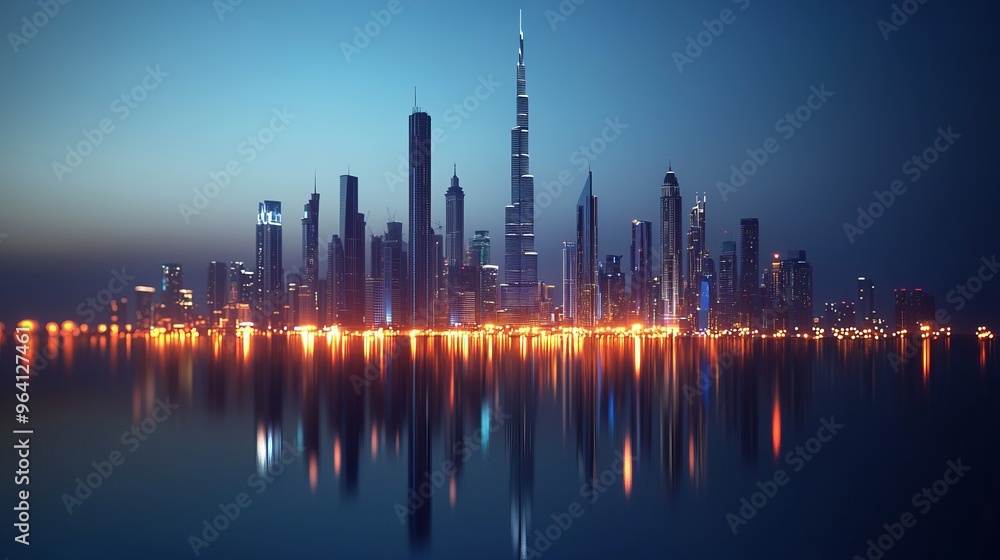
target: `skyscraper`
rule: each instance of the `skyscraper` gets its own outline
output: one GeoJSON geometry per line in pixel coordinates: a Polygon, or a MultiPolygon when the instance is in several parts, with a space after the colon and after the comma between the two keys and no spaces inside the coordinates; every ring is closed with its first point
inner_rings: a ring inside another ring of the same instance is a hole
{"type": "Polygon", "coordinates": [[[720,247],[719,264],[715,319],[714,329],[719,330],[729,330],[733,329],[738,320],[738,271],[736,255],[736,243],[732,241],[724,241],[720,247]]]}
{"type": "Polygon", "coordinates": [[[699,324],[697,320],[700,314],[701,287],[703,276],[703,264],[708,255],[706,241],[705,216],[707,195],[699,195],[695,194],[695,204],[690,213],[687,250],[687,281],[686,298],[687,314],[693,329],[702,328],[708,326],[699,324]]]}
{"type": "Polygon", "coordinates": [[[183,299],[180,292],[183,288],[183,273],[181,264],[172,263],[168,263],[161,266],[161,285],[160,289],[161,299],[160,303],[163,310],[162,317],[170,319],[170,323],[181,323],[183,320],[183,299]]]}
{"type": "Polygon", "coordinates": [[[652,299],[651,284],[653,276],[651,221],[632,220],[632,239],[630,249],[631,288],[631,314],[634,321],[646,325],[652,324],[652,299]]]}
{"type": "Polygon", "coordinates": [[[810,330],[813,325],[813,272],[812,267],[806,259],[806,251],[799,250],[789,252],[786,259],[781,263],[781,281],[787,295],[788,321],[788,329],[804,331],[810,330]]]}
{"type": "Polygon", "coordinates": [[[578,274],[575,318],[577,325],[588,327],[595,325],[600,314],[599,300],[598,221],[597,197],[593,196],[592,173],[588,173],[588,177],[577,203],[576,214],[577,235],[576,244],[578,254],[577,259],[578,274]]]}
{"type": "Polygon", "coordinates": [[[314,176],[314,191],[309,200],[304,206],[303,217],[301,221],[302,225],[303,283],[315,291],[319,277],[319,256],[318,252],[319,242],[318,224],[320,196],[317,191],[317,184],[314,176]]]}
{"type": "Polygon", "coordinates": [[[227,292],[229,287],[228,278],[228,266],[226,262],[220,261],[211,261],[208,266],[208,283],[206,293],[206,306],[209,317],[209,323],[213,325],[218,325],[228,300],[227,292]]]}
{"type": "Polygon", "coordinates": [[[603,309],[602,316],[603,322],[614,325],[621,325],[625,323],[627,307],[626,301],[625,278],[621,265],[622,255],[606,255],[602,278],[603,285],[601,289],[602,305],[603,309]]]}
{"type": "Polygon", "coordinates": [[[874,324],[876,314],[875,307],[874,294],[875,286],[873,281],[869,280],[861,276],[858,280],[858,292],[857,311],[860,324],[858,328],[872,328],[874,324]]]}
{"type": "Polygon", "coordinates": [[[264,201],[259,203],[256,232],[256,270],[255,277],[257,284],[255,303],[255,321],[259,322],[259,326],[276,326],[282,309],[283,278],[282,247],[281,207],[280,201],[264,201]]]}
{"type": "Polygon", "coordinates": [[[303,311],[305,319],[315,322],[319,303],[319,230],[318,226],[320,197],[318,193],[316,179],[314,175],[314,191],[309,200],[304,206],[302,223],[302,254],[303,258],[302,283],[298,288],[302,300],[300,304],[311,308],[303,311]],[[305,301],[311,299],[311,304],[305,301]]]}
{"type": "Polygon", "coordinates": [[[405,261],[402,234],[402,222],[391,221],[387,223],[387,229],[383,243],[383,288],[385,321],[387,325],[396,328],[409,324],[409,311],[406,305],[406,290],[405,261]]]}
{"type": "Polygon", "coordinates": [[[476,230],[474,237],[470,239],[469,256],[469,264],[475,266],[483,266],[491,264],[490,248],[491,244],[488,230],[476,230]]]}
{"type": "Polygon", "coordinates": [[[432,288],[434,284],[431,274],[433,253],[432,255],[431,202],[431,117],[415,106],[409,118],[409,258],[411,294],[410,320],[413,327],[425,328],[433,325],[433,299],[432,288]]]}
{"type": "Polygon", "coordinates": [[[575,242],[563,242],[563,251],[562,267],[563,281],[562,294],[563,318],[564,322],[571,325],[575,323],[577,302],[578,289],[577,285],[579,272],[578,267],[578,254],[577,247],[575,242]]]}
{"type": "Polygon", "coordinates": [[[759,222],[757,218],[741,218],[739,285],[739,321],[741,327],[747,327],[752,330],[761,326],[759,250],[759,222]]]}
{"type": "Polygon", "coordinates": [[[345,312],[346,286],[345,275],[346,261],[344,243],[339,235],[332,235],[328,250],[328,261],[327,266],[325,324],[329,326],[340,324],[343,320],[342,316],[345,312]]]}
{"type": "Polygon", "coordinates": [[[504,282],[501,286],[501,306],[505,315],[504,322],[512,324],[537,324],[537,284],[538,280],[537,257],[534,246],[534,198],[533,177],[530,173],[529,158],[529,105],[526,87],[524,56],[524,30],[519,30],[520,39],[516,72],[517,78],[516,123],[511,132],[511,203],[505,207],[505,235],[504,282]]]}
{"type": "Polygon", "coordinates": [[[445,255],[446,267],[457,267],[462,265],[465,257],[464,216],[464,202],[465,194],[459,183],[456,165],[450,186],[446,193],[445,255]]]}
{"type": "Polygon", "coordinates": [[[920,288],[909,290],[902,288],[894,290],[895,306],[895,325],[897,331],[906,330],[911,333],[920,331],[921,327],[937,328],[935,298],[932,294],[925,292],[920,288]]]}
{"type": "Polygon", "coordinates": [[[343,285],[344,291],[343,308],[339,316],[340,324],[357,328],[363,324],[365,303],[365,235],[364,216],[358,213],[358,178],[349,174],[340,176],[340,236],[344,249],[344,258],[343,285]]]}
{"type": "Polygon", "coordinates": [[[155,288],[147,286],[136,286],[134,290],[135,294],[135,328],[140,329],[147,330],[155,326],[155,288]]]}
{"type": "Polygon", "coordinates": [[[669,166],[661,188],[660,209],[661,268],[660,275],[661,279],[662,321],[665,325],[673,327],[679,326],[682,310],[681,298],[683,293],[682,258],[682,200],[676,175],[669,166]]]}

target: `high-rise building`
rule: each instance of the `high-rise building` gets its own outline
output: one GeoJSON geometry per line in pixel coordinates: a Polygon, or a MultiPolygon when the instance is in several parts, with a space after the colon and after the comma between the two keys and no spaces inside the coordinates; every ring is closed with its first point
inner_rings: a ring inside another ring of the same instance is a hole
{"type": "Polygon", "coordinates": [[[458,267],[462,265],[465,257],[464,202],[465,194],[459,183],[457,175],[457,166],[455,166],[451,184],[445,195],[446,205],[445,244],[444,259],[448,267],[458,267]]]}
{"type": "Polygon", "coordinates": [[[432,313],[432,325],[446,327],[449,321],[448,306],[448,293],[447,268],[445,267],[444,236],[440,234],[433,234],[431,247],[432,259],[430,270],[431,277],[432,313]]]}
{"type": "Polygon", "coordinates": [[[259,327],[277,327],[282,309],[283,283],[281,202],[277,201],[264,201],[259,204],[256,231],[256,268],[255,277],[257,284],[255,302],[255,315],[259,327]]]}
{"type": "Polygon", "coordinates": [[[172,263],[162,264],[161,271],[160,301],[162,312],[162,318],[170,319],[169,323],[179,323],[183,321],[183,299],[180,292],[183,287],[183,273],[181,264],[172,263]]]}
{"type": "Polygon", "coordinates": [[[682,199],[677,178],[672,169],[669,165],[661,188],[660,209],[661,271],[661,298],[663,307],[662,324],[673,327],[679,326],[682,313],[683,278],[682,265],[682,199]]]}
{"type": "Polygon", "coordinates": [[[741,218],[739,284],[739,322],[741,327],[746,327],[752,330],[761,326],[759,251],[759,222],[757,218],[741,218]]]}
{"type": "Polygon", "coordinates": [[[482,324],[496,324],[499,305],[499,265],[487,265],[480,266],[481,276],[480,287],[478,293],[478,297],[480,304],[480,311],[479,322],[482,324]]]}
{"type": "Polygon", "coordinates": [[[228,277],[228,266],[226,262],[220,261],[211,261],[208,266],[208,283],[206,293],[206,308],[210,325],[218,325],[224,313],[224,309],[228,301],[228,290],[229,286],[228,277]]]}
{"type": "Polygon", "coordinates": [[[935,296],[919,288],[908,290],[904,288],[894,290],[895,308],[895,325],[897,331],[919,332],[922,327],[935,328],[936,315],[935,296]]]}
{"type": "Polygon", "coordinates": [[[563,249],[562,270],[563,276],[562,302],[563,310],[563,319],[566,324],[575,324],[578,290],[578,278],[579,274],[578,261],[578,252],[576,242],[563,242],[563,249]]]}
{"type": "Polygon", "coordinates": [[[195,317],[194,308],[194,294],[192,289],[182,289],[179,291],[180,295],[180,304],[181,314],[179,319],[174,319],[174,324],[181,324],[188,325],[193,322],[195,317]]]}
{"type": "Polygon", "coordinates": [[[301,305],[312,308],[303,311],[304,319],[311,319],[311,325],[316,323],[319,304],[319,264],[320,260],[319,249],[319,207],[320,197],[318,193],[316,179],[314,175],[314,191],[309,200],[304,206],[302,223],[302,253],[303,257],[302,282],[298,289],[302,301],[301,305]],[[312,304],[307,303],[311,298],[312,304]]]}
{"type": "Polygon", "coordinates": [[[577,237],[576,241],[578,274],[575,319],[578,326],[593,327],[600,316],[598,241],[598,212],[597,197],[593,195],[592,171],[588,177],[577,203],[576,214],[577,237]]]}
{"type": "Polygon", "coordinates": [[[736,254],[736,243],[732,241],[725,241],[720,245],[719,265],[716,301],[715,330],[732,330],[738,321],[738,270],[736,254]]]}
{"type": "Polygon", "coordinates": [[[631,287],[631,314],[634,321],[646,325],[652,325],[653,309],[653,297],[651,286],[653,275],[653,258],[652,223],[648,221],[632,220],[632,237],[630,249],[631,287]]]}
{"type": "Polygon", "coordinates": [[[254,300],[255,289],[254,272],[246,269],[242,261],[230,261],[229,266],[229,270],[227,294],[227,302],[231,304],[253,304],[254,300]]]}
{"type": "Polygon", "coordinates": [[[537,263],[538,257],[534,245],[534,186],[529,163],[529,103],[526,87],[524,56],[524,30],[519,30],[520,39],[516,72],[517,91],[516,104],[516,123],[511,132],[511,203],[505,207],[505,235],[504,282],[501,286],[501,305],[505,324],[537,324],[537,290],[538,276],[537,263]]]}
{"type": "Polygon", "coordinates": [[[431,117],[415,106],[409,118],[409,267],[411,306],[409,314],[412,327],[425,328],[433,325],[433,295],[432,260],[434,256],[432,252],[433,234],[431,227],[431,117]]]}
{"type": "Polygon", "coordinates": [[[386,325],[396,328],[409,324],[410,316],[406,301],[407,282],[405,272],[407,270],[405,261],[402,230],[403,226],[401,222],[392,221],[387,223],[387,228],[383,243],[383,287],[385,318],[386,325]]]}
{"type": "Polygon", "coordinates": [[[319,224],[319,208],[320,196],[317,191],[317,184],[314,176],[314,191],[309,200],[304,206],[302,224],[303,284],[315,290],[319,277],[319,224]]]}
{"type": "Polygon", "coordinates": [[[710,328],[710,320],[715,306],[716,296],[716,283],[717,279],[716,274],[715,263],[713,259],[709,257],[705,257],[702,264],[701,287],[699,293],[698,329],[705,329],[710,328]]]}
{"type": "Polygon", "coordinates": [[[781,262],[780,282],[782,287],[781,291],[785,296],[785,305],[787,309],[787,327],[789,331],[797,329],[803,331],[811,329],[813,325],[813,270],[806,258],[806,251],[790,251],[786,259],[781,262]]]}
{"type": "Polygon", "coordinates": [[[364,216],[358,212],[358,178],[349,174],[340,176],[340,236],[344,250],[344,262],[343,279],[344,297],[342,301],[344,306],[338,316],[340,324],[351,327],[362,327],[365,307],[365,235],[364,216]]]}
{"type": "Polygon", "coordinates": [[[876,319],[875,302],[874,294],[875,288],[874,282],[861,276],[858,280],[858,291],[857,310],[859,322],[858,327],[864,329],[873,327],[876,319]]]}
{"type": "Polygon", "coordinates": [[[490,238],[488,230],[476,230],[473,238],[471,238],[469,243],[468,264],[475,266],[483,266],[491,264],[490,245],[490,238]]]}
{"type": "Polygon", "coordinates": [[[607,255],[602,273],[602,286],[600,290],[602,307],[602,322],[612,325],[621,325],[625,323],[627,318],[626,286],[625,276],[622,270],[622,255],[607,255]]]}
{"type": "Polygon", "coordinates": [[[365,326],[371,328],[377,328],[385,326],[385,309],[384,305],[385,301],[384,297],[382,279],[378,277],[372,277],[370,276],[366,278],[365,315],[365,326]]]}
{"type": "Polygon", "coordinates": [[[155,299],[156,289],[148,286],[136,286],[134,290],[135,294],[135,329],[147,330],[155,326],[155,299]]]}
{"type": "Polygon", "coordinates": [[[695,204],[690,213],[687,249],[687,275],[686,304],[689,320],[693,329],[702,328],[708,326],[697,322],[701,309],[701,286],[703,278],[703,264],[708,255],[706,240],[705,218],[707,194],[700,195],[695,194],[695,204]]]}
{"type": "Polygon", "coordinates": [[[384,244],[383,237],[378,235],[372,235],[370,239],[370,254],[369,277],[382,278],[384,270],[384,244]]]}
{"type": "Polygon", "coordinates": [[[459,327],[473,327],[479,322],[479,310],[477,292],[482,284],[481,279],[482,267],[465,265],[455,267],[453,273],[454,285],[449,294],[448,308],[449,312],[449,325],[459,327]]]}
{"type": "Polygon", "coordinates": [[[346,265],[345,248],[341,236],[334,234],[328,247],[328,260],[327,265],[325,326],[340,325],[343,321],[343,314],[346,307],[346,288],[345,273],[346,265]]]}

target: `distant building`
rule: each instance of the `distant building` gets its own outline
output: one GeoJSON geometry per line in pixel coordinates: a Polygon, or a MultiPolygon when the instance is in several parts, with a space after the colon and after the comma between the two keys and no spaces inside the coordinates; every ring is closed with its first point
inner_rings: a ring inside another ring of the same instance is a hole
{"type": "Polygon", "coordinates": [[[578,254],[577,259],[578,276],[577,283],[576,309],[574,313],[575,325],[592,328],[600,317],[598,241],[598,204],[597,197],[593,195],[592,173],[588,173],[588,177],[577,203],[576,212],[577,235],[576,244],[578,254]]]}
{"type": "Polygon", "coordinates": [[[563,321],[568,324],[575,324],[578,292],[578,277],[579,273],[578,264],[578,250],[575,242],[563,242],[563,249],[562,268],[563,278],[562,291],[563,321]]]}
{"type": "Polygon", "coordinates": [[[725,241],[720,246],[719,264],[716,299],[715,330],[731,330],[735,327],[738,320],[738,276],[736,252],[736,244],[732,241],[725,241]]]}
{"type": "Polygon", "coordinates": [[[135,294],[135,329],[147,330],[153,327],[155,323],[155,299],[156,289],[148,286],[136,286],[134,290],[135,294]]]}
{"type": "Polygon", "coordinates": [[[480,267],[481,275],[481,282],[478,294],[480,305],[480,313],[479,322],[482,324],[496,324],[498,315],[499,305],[499,265],[485,265],[480,267]]]}
{"type": "Polygon", "coordinates": [[[874,294],[875,290],[875,286],[874,282],[861,276],[858,280],[858,298],[857,302],[858,320],[859,320],[858,327],[862,329],[868,329],[874,326],[876,321],[875,300],[874,294]]]}
{"type": "Polygon", "coordinates": [[[894,290],[895,308],[895,326],[897,331],[906,330],[910,332],[920,331],[923,326],[934,328],[936,320],[935,316],[936,310],[935,297],[919,288],[908,290],[904,288],[894,290]]]}
{"type": "Polygon", "coordinates": [[[474,237],[470,239],[469,255],[467,262],[472,265],[478,265],[483,266],[491,264],[490,243],[489,230],[476,230],[474,237]]]}
{"type": "Polygon", "coordinates": [[[387,231],[383,241],[383,289],[385,317],[385,325],[395,328],[409,325],[409,313],[406,301],[406,294],[407,282],[405,274],[407,268],[402,232],[403,223],[393,221],[387,223],[387,231]]]}
{"type": "Polygon", "coordinates": [[[648,221],[632,220],[632,235],[630,251],[631,289],[631,314],[634,321],[648,326],[653,324],[653,295],[652,290],[653,266],[653,254],[652,223],[648,221]]]}
{"type": "Polygon", "coordinates": [[[701,314],[701,297],[704,261],[708,256],[706,241],[706,214],[707,194],[699,196],[695,194],[695,204],[690,213],[687,249],[687,276],[685,296],[686,300],[687,316],[693,330],[707,327],[707,324],[699,323],[698,319],[701,314]]]}
{"type": "Polygon", "coordinates": [[[747,327],[752,329],[761,327],[759,251],[759,220],[755,218],[743,218],[741,222],[740,240],[739,295],[739,323],[741,327],[747,327]]]}
{"type": "Polygon", "coordinates": [[[210,325],[218,325],[223,317],[226,306],[228,302],[229,282],[229,268],[226,262],[220,261],[211,261],[208,266],[208,283],[206,293],[206,309],[210,325]]]}
{"type": "Polygon", "coordinates": [[[626,295],[626,285],[625,276],[622,270],[622,255],[607,255],[603,269],[601,293],[602,299],[602,322],[611,325],[622,325],[626,323],[628,318],[628,309],[626,295]]]}
{"type": "Polygon", "coordinates": [[[278,326],[282,307],[283,289],[282,236],[281,203],[277,201],[264,201],[259,204],[256,231],[256,266],[255,279],[257,283],[255,302],[255,316],[259,321],[258,327],[278,326]]]}
{"type": "Polygon", "coordinates": [[[162,312],[162,318],[169,319],[171,323],[178,323],[183,321],[183,299],[181,295],[181,291],[184,285],[182,267],[180,264],[170,263],[162,265],[161,270],[160,300],[162,312]]]}

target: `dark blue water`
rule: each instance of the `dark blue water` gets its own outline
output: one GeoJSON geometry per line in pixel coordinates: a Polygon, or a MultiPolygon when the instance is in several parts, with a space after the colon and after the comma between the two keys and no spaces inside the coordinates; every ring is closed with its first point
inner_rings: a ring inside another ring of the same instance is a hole
{"type": "MultiPolygon", "coordinates": [[[[31,547],[14,544],[10,521],[4,547],[11,558],[770,558],[994,558],[1000,499],[1000,370],[995,342],[964,338],[918,342],[919,351],[895,372],[887,355],[903,350],[899,341],[725,340],[545,337],[327,338],[278,335],[177,340],[94,336],[50,338],[34,333],[35,366],[31,398],[31,547]]],[[[8,332],[0,356],[0,371],[14,372],[14,348],[8,332]]],[[[9,520],[15,500],[9,472],[2,490],[9,520]]],[[[14,471],[17,458],[4,452],[5,470],[14,471]]],[[[13,396],[4,399],[13,416],[13,396]]]]}

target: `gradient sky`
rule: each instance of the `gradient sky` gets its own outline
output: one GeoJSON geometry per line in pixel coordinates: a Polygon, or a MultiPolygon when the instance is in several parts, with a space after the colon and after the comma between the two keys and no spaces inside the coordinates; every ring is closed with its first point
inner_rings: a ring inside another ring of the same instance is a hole
{"type": "MultiPolygon", "coordinates": [[[[929,1],[885,40],[876,22],[892,17],[891,1],[860,1],[815,3],[750,1],[615,2],[588,0],[557,22],[558,0],[531,3],[401,0],[402,9],[348,62],[341,49],[390,2],[285,2],[245,0],[220,19],[210,0],[70,3],[14,51],[10,38],[38,8],[34,2],[4,3],[0,9],[7,43],[0,51],[2,81],[0,175],[0,319],[74,317],[75,305],[107,284],[111,270],[126,266],[139,283],[155,283],[161,262],[180,262],[201,303],[209,259],[252,261],[256,204],[263,199],[282,200],[285,220],[284,253],[287,271],[301,262],[301,209],[318,174],[321,238],[338,231],[338,176],[348,171],[359,177],[361,208],[378,234],[391,214],[406,223],[406,183],[392,188],[385,174],[396,173],[407,150],[407,122],[416,85],[419,103],[446,137],[433,151],[433,220],[441,220],[453,162],[466,192],[466,231],[491,230],[495,264],[502,256],[503,206],[509,202],[510,129],[514,123],[518,9],[523,8],[528,90],[531,104],[531,153],[537,193],[566,170],[572,180],[536,222],[542,280],[559,286],[561,243],[574,237],[574,206],[587,172],[573,153],[602,134],[606,117],[628,125],[591,163],[599,204],[600,254],[628,254],[631,219],[656,220],[660,185],[671,161],[688,209],[696,192],[708,192],[707,222],[712,256],[745,216],[761,218],[762,263],[771,252],[805,249],[814,266],[816,313],[824,300],[853,299],[858,275],[875,278],[880,312],[891,317],[890,288],[919,286],[936,292],[939,306],[952,310],[944,295],[979,270],[980,259],[997,253],[996,206],[992,153],[998,121],[992,84],[997,50],[989,17],[978,3],[929,1]],[[772,136],[781,148],[725,202],[715,184],[772,136]],[[235,158],[243,171],[202,211],[185,224],[178,207],[235,158]],[[842,227],[899,178],[908,190],[851,244],[842,227]],[[51,166],[106,117],[115,127],[73,171],[58,179],[51,166]],[[900,167],[932,144],[939,127],[950,127],[962,137],[913,183],[900,167]],[[790,139],[775,130],[776,121],[806,102],[812,85],[835,93],[790,139]],[[273,110],[284,108],[295,117],[251,163],[237,151],[242,141],[270,123],[273,110]],[[736,17],[680,72],[673,57],[726,8],[736,17]],[[123,120],[114,100],[142,83],[148,65],[169,74],[123,120]],[[500,85],[463,118],[452,110],[492,77],[500,85]]],[[[969,328],[998,315],[1000,283],[988,283],[955,318],[969,328]]]]}

